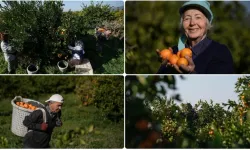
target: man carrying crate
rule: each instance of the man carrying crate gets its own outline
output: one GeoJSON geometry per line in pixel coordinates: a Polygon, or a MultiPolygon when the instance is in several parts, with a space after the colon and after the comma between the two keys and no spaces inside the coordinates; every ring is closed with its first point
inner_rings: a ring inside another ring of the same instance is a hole
{"type": "Polygon", "coordinates": [[[54,94],[48,100],[44,101],[48,104],[43,108],[38,109],[34,111],[28,116],[26,116],[23,122],[24,126],[28,127],[28,131],[24,138],[24,148],[50,148],[49,144],[54,127],[58,127],[62,126],[62,123],[60,118],[61,116],[61,110],[63,102],[63,98],[62,96],[58,94],[54,94]]]}

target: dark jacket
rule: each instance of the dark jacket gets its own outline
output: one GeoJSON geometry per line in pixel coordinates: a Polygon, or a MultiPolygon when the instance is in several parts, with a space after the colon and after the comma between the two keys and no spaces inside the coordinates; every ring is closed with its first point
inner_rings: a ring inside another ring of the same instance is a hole
{"type": "Polygon", "coordinates": [[[100,43],[101,41],[101,43],[107,40],[107,37],[102,33],[104,32],[96,31],[96,35],[97,41],[98,42],[100,43]]]}
{"type": "MultiPolygon", "coordinates": [[[[233,59],[231,54],[228,48],[224,45],[214,41],[207,38],[204,41],[200,43],[195,53],[193,49],[192,48],[193,54],[192,59],[193,59],[195,66],[195,72],[198,74],[232,74],[234,73],[233,64],[233,59]]],[[[178,72],[174,70],[176,69],[170,67],[166,67],[165,65],[161,65],[157,73],[158,74],[178,74],[178,72]]],[[[178,46],[175,46],[171,49],[173,49],[173,53],[177,54],[178,50],[178,46]]]]}
{"type": "Polygon", "coordinates": [[[60,119],[61,115],[61,111],[58,113],[51,115],[47,109],[48,109],[48,107],[44,108],[45,109],[48,127],[46,131],[41,130],[41,125],[43,122],[43,114],[41,110],[36,110],[33,112],[28,116],[26,116],[23,122],[23,124],[27,127],[29,132],[25,135],[24,140],[24,147],[29,148],[48,148],[50,147],[49,144],[54,127],[59,126],[61,126],[61,121],[60,119]]]}

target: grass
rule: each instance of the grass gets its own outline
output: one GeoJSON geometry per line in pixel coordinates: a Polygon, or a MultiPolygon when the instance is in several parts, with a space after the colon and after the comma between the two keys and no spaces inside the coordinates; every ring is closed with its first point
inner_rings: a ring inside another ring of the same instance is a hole
{"type": "Polygon", "coordinates": [[[113,58],[106,63],[104,64],[98,69],[97,70],[96,72],[98,73],[99,72],[103,72],[107,74],[117,74],[121,73],[120,74],[124,72],[124,67],[120,67],[124,64],[124,57],[123,55],[119,55],[115,58],[113,58]]]}
{"type": "Polygon", "coordinates": [[[110,40],[104,42],[103,50],[102,55],[104,57],[100,57],[97,52],[95,47],[96,43],[94,36],[90,35],[89,36],[85,36],[83,39],[83,41],[87,41],[84,43],[86,43],[85,48],[86,46],[86,55],[85,55],[90,61],[94,71],[94,74],[120,74],[124,73],[124,48],[123,41],[116,39],[118,38],[113,37],[109,39],[110,40]],[[106,67],[108,66],[109,68],[106,67]]]}
{"type": "MultiPolygon", "coordinates": [[[[59,128],[55,128],[52,137],[51,144],[50,142],[52,148],[124,148],[124,124],[122,120],[118,123],[114,123],[110,121],[105,119],[101,114],[99,110],[93,106],[83,106],[80,100],[77,100],[74,94],[67,94],[63,95],[65,100],[62,111],[62,116],[63,126],[59,128]],[[90,128],[93,127],[93,130],[90,128]]],[[[1,107],[0,108],[0,112],[5,112],[5,114],[0,115],[0,131],[1,129],[0,137],[6,138],[8,142],[7,146],[1,145],[1,138],[0,141],[0,148],[23,148],[22,142],[23,138],[17,136],[12,133],[10,129],[11,125],[11,115],[12,107],[10,103],[10,99],[5,99],[0,101],[1,107]]],[[[51,95],[41,95],[40,97],[36,97],[35,99],[43,103],[51,95]]]]}
{"type": "Polygon", "coordinates": [[[8,73],[7,66],[8,68],[8,65],[4,58],[4,56],[2,52],[0,54],[0,74],[4,74],[8,73]]]}

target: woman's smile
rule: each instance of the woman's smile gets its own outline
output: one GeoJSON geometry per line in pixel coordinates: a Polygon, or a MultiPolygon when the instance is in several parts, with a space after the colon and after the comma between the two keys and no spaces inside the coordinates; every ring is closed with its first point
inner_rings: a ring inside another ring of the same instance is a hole
{"type": "Polygon", "coordinates": [[[188,29],[189,33],[195,33],[200,29],[197,28],[193,28],[195,29],[188,29]]]}

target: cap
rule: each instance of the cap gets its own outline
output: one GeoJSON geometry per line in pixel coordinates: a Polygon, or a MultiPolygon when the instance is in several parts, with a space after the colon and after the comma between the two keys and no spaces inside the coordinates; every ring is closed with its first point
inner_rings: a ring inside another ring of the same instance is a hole
{"type": "Polygon", "coordinates": [[[62,96],[59,94],[56,94],[52,95],[48,100],[44,101],[47,102],[51,101],[63,103],[63,101],[64,101],[62,96]]]}
{"type": "Polygon", "coordinates": [[[204,1],[193,1],[185,2],[179,10],[180,15],[182,15],[185,11],[186,10],[191,7],[194,7],[202,11],[204,14],[208,19],[211,24],[213,19],[213,14],[210,8],[210,3],[208,1],[202,0],[204,1]]]}

